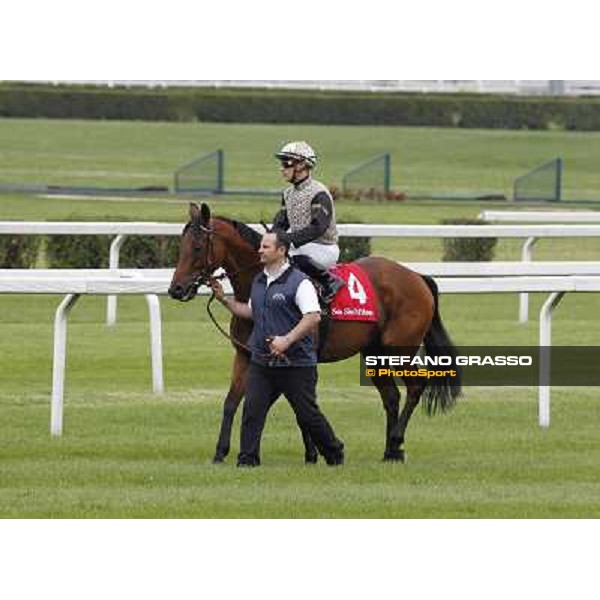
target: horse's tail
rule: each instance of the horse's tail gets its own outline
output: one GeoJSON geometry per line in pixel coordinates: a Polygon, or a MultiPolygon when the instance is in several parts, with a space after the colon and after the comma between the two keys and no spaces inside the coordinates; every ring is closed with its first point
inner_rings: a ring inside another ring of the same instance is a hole
{"type": "MultiPolygon", "coordinates": [[[[439,410],[446,412],[453,408],[457,400],[462,394],[462,374],[459,367],[453,366],[452,369],[456,371],[457,376],[453,377],[449,375],[435,377],[429,380],[423,395],[423,403],[428,414],[433,415],[439,410]]],[[[457,354],[457,350],[443,324],[439,309],[439,289],[435,281],[430,277],[424,276],[423,278],[430,290],[435,300],[435,311],[431,326],[425,338],[424,343],[427,356],[432,357],[450,356],[454,365],[457,354]]]]}

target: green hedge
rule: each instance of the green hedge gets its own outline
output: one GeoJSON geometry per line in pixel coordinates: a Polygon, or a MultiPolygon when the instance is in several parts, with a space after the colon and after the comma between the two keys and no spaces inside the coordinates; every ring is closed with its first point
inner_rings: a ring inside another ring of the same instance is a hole
{"type": "Polygon", "coordinates": [[[33,268],[36,263],[41,240],[36,236],[28,236],[9,235],[5,236],[0,236],[0,269],[26,269],[33,268]]]}
{"type": "MultiPolygon", "coordinates": [[[[46,250],[47,261],[50,268],[61,269],[108,269],[110,240],[107,236],[53,236],[48,239],[46,250]]],[[[132,268],[147,269],[176,267],[179,251],[179,238],[163,236],[130,236],[125,241],[120,253],[120,268],[132,268]]]]}
{"type": "Polygon", "coordinates": [[[110,241],[107,236],[91,236],[52,236],[48,238],[46,249],[46,256],[49,268],[56,269],[108,269],[108,260],[110,241]]]}
{"type": "MultiPolygon", "coordinates": [[[[497,242],[497,238],[447,238],[443,240],[444,251],[443,262],[484,262],[493,261],[497,242]]],[[[457,219],[445,220],[441,223],[445,225],[485,225],[489,223],[479,219],[468,219],[457,219]]]]}
{"type": "Polygon", "coordinates": [[[343,237],[339,239],[340,253],[339,263],[349,263],[370,256],[372,251],[371,244],[371,238],[367,237],[355,237],[351,238],[343,237]]]}
{"type": "MultiPolygon", "coordinates": [[[[370,256],[372,252],[372,239],[369,237],[340,237],[338,242],[340,249],[340,256],[338,262],[342,264],[350,263],[366,257],[370,256]]],[[[338,225],[345,224],[344,219],[338,221],[338,225]]]]}
{"type": "Polygon", "coordinates": [[[193,88],[188,89],[100,88],[85,86],[57,86],[5,82],[0,84],[0,117],[103,119],[256,123],[294,123],[462,127],[466,128],[543,129],[560,128],[585,131],[600,130],[600,99],[591,98],[522,97],[467,94],[434,94],[331,92],[276,90],[193,88]]]}
{"type": "Polygon", "coordinates": [[[138,236],[128,237],[122,248],[120,258],[120,266],[123,268],[138,268],[142,269],[153,268],[174,268],[177,264],[179,253],[179,238],[163,236],[156,237],[138,236]]]}

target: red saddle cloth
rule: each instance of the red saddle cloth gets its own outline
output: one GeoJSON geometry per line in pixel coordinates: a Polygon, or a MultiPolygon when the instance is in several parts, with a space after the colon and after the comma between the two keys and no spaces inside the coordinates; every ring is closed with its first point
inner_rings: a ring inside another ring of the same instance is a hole
{"type": "Polygon", "coordinates": [[[363,269],[354,263],[337,265],[331,269],[331,273],[344,280],[347,285],[337,293],[331,305],[330,312],[331,319],[335,321],[348,321],[377,322],[379,318],[379,307],[375,291],[369,278],[363,269]]]}

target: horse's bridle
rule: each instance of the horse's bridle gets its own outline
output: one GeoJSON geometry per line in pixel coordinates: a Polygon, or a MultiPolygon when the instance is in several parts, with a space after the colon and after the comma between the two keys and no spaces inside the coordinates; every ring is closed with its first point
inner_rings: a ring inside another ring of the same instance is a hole
{"type": "Polygon", "coordinates": [[[207,265],[192,281],[191,285],[195,287],[196,291],[203,285],[210,285],[211,280],[220,281],[227,278],[231,279],[239,274],[253,269],[261,261],[257,260],[250,264],[242,267],[232,273],[225,273],[217,277],[213,277],[213,273],[219,268],[211,259],[211,255],[214,255],[213,238],[220,235],[215,229],[197,223],[191,222],[186,227],[183,233],[185,234],[189,228],[195,229],[199,233],[204,233],[207,237],[207,265]]]}
{"type": "Polygon", "coordinates": [[[202,225],[192,221],[188,224],[184,230],[183,235],[190,229],[194,230],[198,233],[204,233],[207,237],[207,265],[192,281],[189,289],[194,289],[196,293],[202,285],[209,284],[212,278],[213,279],[221,280],[226,278],[226,275],[222,275],[216,278],[213,278],[213,274],[218,268],[211,259],[211,255],[214,255],[213,242],[213,237],[218,235],[215,229],[202,225]]]}

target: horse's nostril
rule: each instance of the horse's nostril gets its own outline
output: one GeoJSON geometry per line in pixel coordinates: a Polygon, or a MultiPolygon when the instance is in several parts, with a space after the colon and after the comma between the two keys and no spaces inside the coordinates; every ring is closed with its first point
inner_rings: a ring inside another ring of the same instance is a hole
{"type": "Polygon", "coordinates": [[[179,285],[174,285],[169,289],[169,294],[172,298],[176,300],[180,300],[183,298],[184,294],[184,290],[183,286],[179,285]]]}

